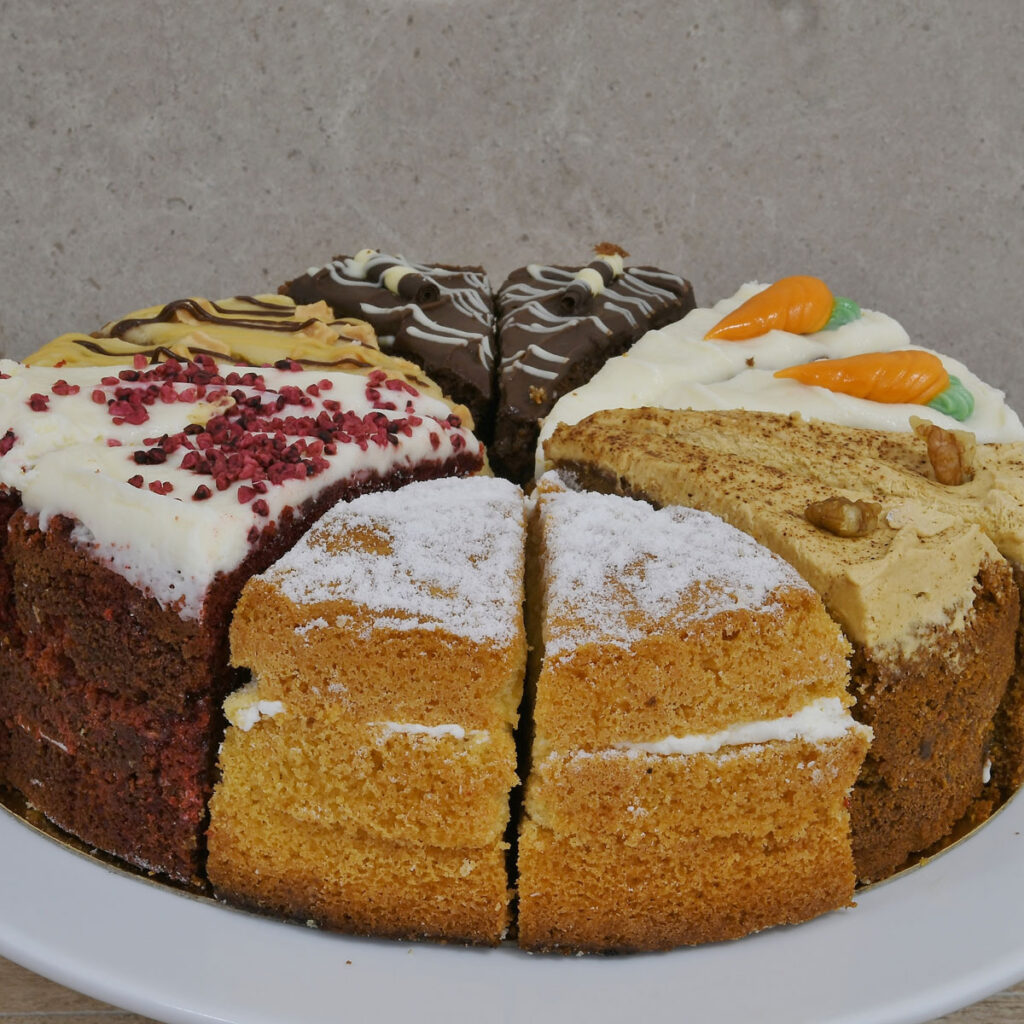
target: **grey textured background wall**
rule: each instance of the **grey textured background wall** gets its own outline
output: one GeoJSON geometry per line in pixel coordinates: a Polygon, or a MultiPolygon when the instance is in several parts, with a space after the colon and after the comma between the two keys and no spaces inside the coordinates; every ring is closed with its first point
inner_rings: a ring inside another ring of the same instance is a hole
{"type": "Polygon", "coordinates": [[[1024,5],[1017,0],[902,2],[895,0],[535,3],[516,0],[354,3],[129,2],[0,2],[0,184],[4,229],[0,349],[18,357],[67,329],[89,330],[132,309],[189,294],[222,295],[268,289],[332,254],[372,245],[424,259],[483,262],[496,282],[523,261],[583,261],[594,241],[616,240],[636,257],[689,275],[703,304],[730,293],[744,280],[808,271],[827,278],[835,290],[897,316],[919,342],[952,352],[1007,390],[1014,405],[1024,409],[1022,261],[1024,5]]]}

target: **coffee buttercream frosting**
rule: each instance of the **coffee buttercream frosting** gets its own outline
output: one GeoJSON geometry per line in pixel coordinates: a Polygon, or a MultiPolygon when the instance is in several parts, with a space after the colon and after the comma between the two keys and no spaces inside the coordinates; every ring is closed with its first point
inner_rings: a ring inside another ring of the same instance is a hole
{"type": "Polygon", "coordinates": [[[821,595],[852,641],[909,656],[939,628],[962,630],[974,600],[974,582],[982,565],[1001,561],[1000,548],[1014,558],[1024,538],[1023,486],[1018,478],[1024,445],[979,446],[979,469],[973,481],[959,488],[940,484],[929,477],[924,444],[916,435],[857,430],[756,411],[603,410],[574,425],[560,424],[546,446],[550,464],[577,474],[592,485],[626,490],[660,504],[692,505],[714,512],[784,557],[821,595]],[[840,536],[814,525],[806,516],[808,505],[831,498],[879,505],[877,526],[860,536],[840,536]]]}

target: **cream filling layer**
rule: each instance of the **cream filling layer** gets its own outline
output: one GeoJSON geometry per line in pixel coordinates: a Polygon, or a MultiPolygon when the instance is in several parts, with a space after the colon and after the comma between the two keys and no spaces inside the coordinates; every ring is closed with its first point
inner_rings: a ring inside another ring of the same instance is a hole
{"type": "Polygon", "coordinates": [[[254,680],[228,696],[224,702],[224,713],[230,724],[244,732],[248,732],[261,720],[273,717],[286,711],[282,701],[261,699],[258,695],[259,690],[258,682],[254,680]]]}
{"type": "MultiPolygon", "coordinates": [[[[870,740],[871,730],[855,721],[845,708],[841,699],[835,697],[816,700],[794,714],[780,718],[742,723],[714,733],[671,736],[652,742],[619,743],[599,751],[579,751],[572,755],[576,758],[654,755],[673,756],[715,755],[734,747],[774,742],[790,742],[798,739],[817,744],[841,738],[852,730],[863,731],[870,740]]],[[[547,756],[558,758],[565,755],[553,753],[547,756]]]]}
{"type": "Polygon", "coordinates": [[[394,734],[419,735],[434,739],[450,737],[460,741],[465,740],[467,735],[465,728],[457,724],[442,724],[431,726],[419,723],[402,723],[390,721],[369,723],[373,726],[381,727],[385,730],[385,734],[394,734]]]}

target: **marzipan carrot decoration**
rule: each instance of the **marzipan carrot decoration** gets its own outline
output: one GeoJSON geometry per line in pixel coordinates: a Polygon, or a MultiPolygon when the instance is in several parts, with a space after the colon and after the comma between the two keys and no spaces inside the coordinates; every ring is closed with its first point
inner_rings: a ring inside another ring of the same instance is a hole
{"type": "Polygon", "coordinates": [[[859,306],[851,300],[834,296],[826,284],[814,276],[799,275],[783,278],[753,296],[721,320],[704,336],[706,340],[740,341],[758,337],[774,329],[800,334],[807,334],[837,327],[860,316],[859,306]]]}
{"type": "Polygon", "coordinates": [[[932,353],[922,350],[904,349],[890,352],[868,353],[840,359],[820,360],[783,369],[776,372],[775,377],[793,379],[805,384],[822,387],[832,391],[881,403],[905,403],[926,405],[949,387],[950,378],[940,359],[932,353]]]}

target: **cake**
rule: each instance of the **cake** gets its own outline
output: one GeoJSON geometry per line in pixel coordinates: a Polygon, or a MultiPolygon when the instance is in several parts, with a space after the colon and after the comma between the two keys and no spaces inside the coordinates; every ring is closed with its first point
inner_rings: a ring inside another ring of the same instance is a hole
{"type": "Polygon", "coordinates": [[[377,935],[497,943],[509,927],[511,891],[506,866],[510,790],[517,781],[514,739],[526,660],[523,608],[524,512],[521,491],[507,481],[481,477],[414,483],[396,492],[366,495],[330,510],[290,553],[245,586],[231,629],[232,662],[251,671],[252,681],[227,701],[229,724],[219,762],[221,775],[211,802],[208,874],[218,894],[237,902],[331,928],[377,935]]]}
{"type": "Polygon", "coordinates": [[[847,799],[871,733],[849,716],[847,644],[812,589],[781,559],[708,513],[671,506],[658,510],[630,498],[567,490],[545,476],[538,487],[534,616],[539,665],[533,685],[533,742],[519,841],[519,942],[530,950],[649,950],[739,937],[773,924],[794,923],[851,904],[854,882],[847,799]]]}
{"type": "Polygon", "coordinates": [[[595,247],[595,259],[581,268],[532,264],[513,271],[497,293],[500,356],[495,431],[489,457],[499,473],[524,484],[533,476],[533,456],[541,420],[547,416],[561,396],[589,380],[609,358],[620,355],[649,330],[660,328],[682,317],[694,307],[693,287],[680,277],[652,267],[625,267],[625,251],[606,243],[595,247]]]}
{"type": "Polygon", "coordinates": [[[972,479],[943,483],[936,480],[925,436],[847,428],[768,413],[641,409],[601,411],[574,425],[561,424],[544,445],[549,462],[589,487],[645,498],[658,506],[686,506],[712,511],[781,555],[813,586],[853,645],[854,716],[874,729],[874,741],[852,799],[853,833],[858,875],[863,880],[883,878],[947,835],[978,801],[996,802],[1019,783],[1021,772],[1019,676],[1015,675],[1015,639],[1020,630],[1019,563],[1024,532],[1024,448],[1018,444],[976,446],[972,479]],[[1005,788],[1001,795],[985,791],[992,777],[1005,788]]]}
{"type": "Polygon", "coordinates": [[[621,251],[603,245],[588,268],[523,267],[501,292],[502,391],[493,450],[504,473],[530,476],[539,419],[546,413],[543,455],[561,474],[538,485],[526,605],[533,651],[523,711],[523,498],[513,483],[486,478],[486,454],[454,392],[472,397],[486,425],[496,400],[461,390],[457,372],[439,388],[423,368],[449,348],[484,365],[494,344],[486,331],[405,360],[394,353],[423,339],[423,309],[472,312],[489,301],[486,281],[457,285],[437,268],[364,253],[350,259],[403,325],[393,336],[327,306],[280,295],[181,300],[137,311],[91,334],[63,335],[22,364],[0,361],[0,779],[58,826],[140,869],[266,912],[365,934],[495,943],[512,928],[527,950],[653,949],[734,937],[850,904],[853,882],[883,878],[987,816],[1024,780],[1024,428],[997,392],[952,359],[911,344],[903,328],[803,277],[745,289],[712,310],[694,310],[688,284],[651,268],[624,269],[621,251]]]}
{"type": "MultiPolygon", "coordinates": [[[[903,401],[876,401],[775,375],[778,371],[822,361],[885,353],[932,351],[912,344],[906,330],[887,314],[857,307],[852,319],[806,334],[778,327],[741,340],[707,336],[724,319],[770,287],[760,283],[749,283],[710,308],[695,308],[679,321],[647,334],[624,355],[608,361],[592,379],[567,391],[546,417],[540,436],[541,446],[560,423],[575,423],[601,409],[656,407],[672,409],[745,409],[786,414],[799,411],[807,418],[885,431],[910,430],[910,417],[925,416],[939,427],[971,431],[979,442],[1024,441],[1024,425],[1006,404],[1003,393],[983,382],[962,363],[946,355],[932,352],[957,385],[931,406],[903,401]],[[970,411],[947,400],[954,395],[968,395],[970,411]]],[[[537,471],[543,471],[543,451],[538,446],[537,471]]]]}
{"type": "MultiPolygon", "coordinates": [[[[300,305],[283,295],[256,295],[223,299],[187,298],[134,311],[90,334],[71,332],[52,340],[22,361],[31,366],[60,366],[133,365],[140,356],[153,363],[169,358],[187,361],[203,355],[222,362],[262,367],[286,361],[310,370],[367,373],[383,368],[393,375],[399,373],[424,394],[441,397],[441,388],[416,364],[379,351],[378,338],[369,323],[351,318],[338,319],[324,302],[300,305]]],[[[464,409],[458,410],[471,430],[474,425],[464,409]]]]}
{"type": "Polygon", "coordinates": [[[495,351],[493,294],[483,267],[417,263],[366,248],[352,256],[339,256],[282,285],[281,292],[301,303],[326,302],[338,317],[354,317],[371,324],[385,350],[419,364],[454,400],[469,407],[482,437],[489,438],[493,409],[495,351]]]}
{"type": "Polygon", "coordinates": [[[418,479],[480,471],[483,448],[446,401],[421,393],[398,369],[366,368],[364,373],[309,372],[286,360],[280,369],[223,368],[207,356],[151,364],[140,354],[134,368],[28,366],[0,361],[0,503],[7,528],[2,534],[0,716],[8,733],[3,778],[60,827],[136,865],[190,884],[202,875],[204,828],[216,746],[222,731],[221,701],[242,679],[228,664],[227,626],[245,579],[274,562],[327,507],[367,491],[395,488],[418,479]]]}

